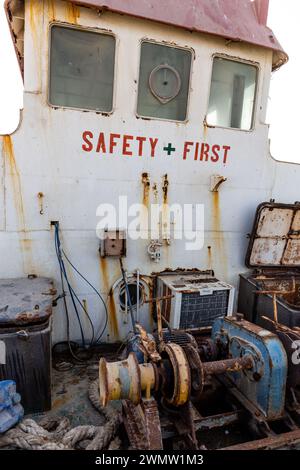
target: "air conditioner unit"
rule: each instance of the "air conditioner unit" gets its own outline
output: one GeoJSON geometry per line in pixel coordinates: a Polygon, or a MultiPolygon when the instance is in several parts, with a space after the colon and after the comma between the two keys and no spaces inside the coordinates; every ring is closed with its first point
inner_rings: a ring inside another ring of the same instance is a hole
{"type": "Polygon", "coordinates": [[[157,293],[156,297],[171,296],[173,298],[162,300],[161,305],[162,316],[167,320],[172,328],[177,329],[192,329],[208,327],[212,326],[215,319],[222,316],[228,316],[232,315],[234,299],[234,287],[226,283],[215,278],[213,271],[207,271],[203,272],[194,272],[168,273],[158,276],[157,281],[157,293]]]}

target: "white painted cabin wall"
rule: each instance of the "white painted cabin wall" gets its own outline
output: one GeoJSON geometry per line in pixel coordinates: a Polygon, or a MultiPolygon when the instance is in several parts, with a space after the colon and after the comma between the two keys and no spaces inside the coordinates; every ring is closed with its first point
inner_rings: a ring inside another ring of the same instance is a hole
{"type": "MultiPolygon", "coordinates": [[[[50,220],[60,220],[63,244],[71,259],[83,274],[107,297],[110,287],[120,275],[118,260],[99,261],[99,241],[96,237],[96,207],[103,202],[117,204],[119,195],[128,195],[129,203],[143,202],[142,172],[148,172],[152,186],[156,182],[161,203],[163,176],[167,173],[169,182],[168,203],[203,203],[205,207],[205,245],[200,252],[184,251],[184,241],[172,241],[170,246],[164,245],[160,264],[152,263],[147,254],[148,241],[128,241],[127,254],[124,264],[129,271],[139,269],[145,274],[164,269],[181,267],[207,269],[210,265],[207,246],[212,246],[212,265],[217,277],[235,285],[238,281],[238,273],[245,271],[244,260],[247,244],[246,234],[250,231],[256,207],[260,202],[274,198],[283,202],[293,202],[298,199],[300,169],[298,165],[277,162],[269,156],[268,127],[265,120],[271,69],[271,52],[265,49],[190,32],[176,28],[107,12],[98,17],[96,10],[72,8],[66,1],[26,1],[25,30],[25,78],[24,109],[19,129],[9,138],[5,138],[0,164],[0,277],[16,277],[33,273],[54,278],[59,290],[59,273],[54,247],[54,235],[50,225],[50,220]],[[47,104],[49,24],[54,21],[75,22],[84,27],[100,28],[112,31],[117,38],[116,57],[114,112],[109,118],[96,113],[77,110],[55,109],[47,104]],[[187,123],[137,119],[135,115],[139,66],[140,42],[143,37],[194,48],[195,58],[192,68],[191,88],[187,123]],[[208,105],[212,60],[214,53],[222,53],[259,63],[259,78],[253,132],[216,128],[205,128],[203,124],[208,105]],[[179,150],[176,158],[161,154],[154,158],[133,156],[111,155],[102,156],[94,152],[86,153],[82,150],[82,133],[86,130],[97,132],[128,134],[159,138],[160,149],[171,141],[179,150]],[[182,161],[182,150],[184,141],[197,141],[231,146],[227,164],[194,161],[191,153],[190,160],[182,161]],[[219,199],[210,192],[210,177],[216,173],[225,176],[227,180],[220,188],[219,199]],[[38,193],[44,193],[44,214],[40,215],[38,193]],[[8,151],[10,140],[13,146],[13,153],[8,151]]],[[[75,275],[71,278],[80,297],[86,299],[90,315],[99,331],[103,322],[103,309],[96,296],[75,275]]],[[[54,312],[54,341],[65,339],[65,320],[61,304],[54,312]]],[[[118,317],[120,337],[124,337],[129,329],[118,317]]],[[[112,341],[116,339],[110,325],[103,339],[112,341]]],[[[72,338],[80,338],[75,320],[72,326],[72,338]]],[[[151,189],[150,201],[156,201],[151,189]]]]}

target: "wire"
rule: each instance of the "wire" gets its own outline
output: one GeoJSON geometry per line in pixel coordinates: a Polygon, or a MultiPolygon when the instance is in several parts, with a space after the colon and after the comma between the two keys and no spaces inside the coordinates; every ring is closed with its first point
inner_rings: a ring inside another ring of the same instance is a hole
{"type": "Polygon", "coordinates": [[[70,283],[69,283],[67,274],[61,253],[60,242],[58,230],[59,230],[58,225],[59,224],[55,224],[55,243],[57,256],[60,267],[61,273],[63,276],[67,284],[69,291],[70,296],[72,301],[79,325],[83,347],[85,347],[85,341],[83,329],[76,303],[74,297],[70,283]]]}
{"type": "MultiPolygon", "coordinates": [[[[70,336],[70,322],[68,308],[66,300],[66,296],[64,286],[64,282],[63,273],[60,265],[60,271],[61,283],[63,298],[65,310],[67,325],[67,342],[70,354],[75,359],[81,361],[79,357],[78,359],[75,353],[74,353],[71,345],[70,336]]],[[[57,345],[62,343],[57,343],[53,346],[53,350],[57,345]]]]}
{"type": "Polygon", "coordinates": [[[58,246],[58,251],[60,258],[63,274],[66,280],[69,290],[70,295],[72,300],[80,326],[82,338],[83,347],[85,347],[85,339],[84,337],[82,325],[80,319],[79,313],[77,309],[76,303],[74,299],[75,298],[84,312],[86,314],[92,329],[92,338],[90,346],[92,346],[94,342],[95,334],[94,330],[94,326],[90,317],[84,306],[73,289],[68,280],[66,269],[63,260],[61,256],[62,251],[60,247],[60,242],[58,229],[56,233],[58,246]]]}
{"type": "Polygon", "coordinates": [[[62,250],[62,252],[67,261],[70,265],[81,278],[91,287],[98,296],[100,299],[104,307],[105,311],[105,324],[102,330],[102,331],[96,341],[96,345],[97,344],[103,335],[108,323],[108,313],[107,306],[103,298],[98,290],[83,276],[70,260],[66,254],[64,250],[62,250]]]}
{"type": "MultiPolygon", "coordinates": [[[[82,326],[78,310],[75,299],[76,300],[86,315],[90,324],[92,331],[92,339],[88,349],[98,344],[103,335],[108,323],[108,313],[106,304],[103,298],[100,293],[80,272],[74,265],[69,258],[61,246],[59,234],[59,223],[55,223],[55,242],[56,252],[59,263],[62,281],[62,287],[64,293],[64,287],[63,278],[66,281],[72,302],[77,318],[79,325],[81,334],[82,342],[83,347],[85,348],[85,340],[82,326]],[[64,257],[73,269],[94,291],[98,296],[103,304],[105,311],[105,323],[103,328],[100,334],[95,341],[95,332],[94,325],[86,309],[75,292],[69,281],[63,257],[64,257]]],[[[70,325],[69,316],[66,300],[64,295],[64,302],[67,319],[68,340],[69,338],[69,329],[70,325]]],[[[74,353],[70,347],[69,348],[71,353],[74,358],[74,353]]],[[[76,355],[77,361],[79,359],[76,355]]]]}

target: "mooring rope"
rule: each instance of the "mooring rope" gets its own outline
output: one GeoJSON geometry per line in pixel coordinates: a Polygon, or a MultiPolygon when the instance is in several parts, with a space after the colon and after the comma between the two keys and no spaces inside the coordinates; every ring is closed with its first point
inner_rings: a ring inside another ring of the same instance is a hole
{"type": "Polygon", "coordinates": [[[115,436],[121,421],[121,413],[110,405],[106,407],[101,406],[99,400],[99,381],[92,382],[89,388],[89,398],[94,408],[106,418],[106,423],[102,426],[82,425],[72,428],[69,419],[65,417],[61,418],[45,417],[39,424],[31,419],[25,419],[14,428],[9,430],[2,436],[0,436],[0,448],[24,449],[29,450],[74,450],[79,446],[88,450],[101,450],[106,448],[115,449],[120,447],[120,441],[115,436]]]}

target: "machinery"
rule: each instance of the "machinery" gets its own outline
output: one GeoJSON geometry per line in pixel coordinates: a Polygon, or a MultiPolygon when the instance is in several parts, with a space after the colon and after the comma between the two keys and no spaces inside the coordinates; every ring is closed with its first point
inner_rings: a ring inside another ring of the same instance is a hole
{"type": "Polygon", "coordinates": [[[300,398],[299,390],[300,382],[299,366],[300,324],[300,280],[299,269],[300,265],[299,252],[299,227],[300,207],[298,202],[291,204],[278,203],[273,200],[269,202],[263,202],[257,208],[245,261],[246,265],[251,271],[240,275],[240,281],[238,303],[238,309],[244,313],[247,320],[273,331],[282,342],[286,350],[288,359],[288,378],[286,391],[287,398],[286,405],[292,415],[298,414],[300,398]]]}
{"type": "Polygon", "coordinates": [[[100,398],[102,405],[106,405],[110,400],[122,400],[125,425],[131,446],[138,449],[163,449],[163,442],[172,436],[184,441],[188,448],[196,449],[205,444],[201,439],[201,431],[219,428],[234,422],[244,423],[255,437],[266,437],[274,434],[273,427],[288,426],[292,429],[295,424],[285,412],[285,398],[288,364],[285,348],[277,335],[250,323],[239,314],[233,317],[218,318],[213,325],[210,338],[203,338],[200,342],[184,332],[160,330],[156,339],[148,335],[140,329],[131,342],[127,359],[117,362],[109,363],[101,357],[99,368],[100,398]],[[222,389],[223,402],[231,403],[231,411],[216,414],[208,415],[208,395],[222,389]],[[144,354],[135,354],[138,350],[144,354]],[[135,341],[135,353],[133,346],[135,341]]]}
{"type": "Polygon", "coordinates": [[[231,315],[233,310],[234,294],[234,287],[216,278],[212,269],[204,272],[195,271],[187,272],[176,272],[163,273],[157,277],[157,292],[158,296],[162,296],[171,295],[172,297],[162,302],[162,313],[164,317],[174,329],[190,329],[210,327],[215,319],[224,315],[231,315]]]}

